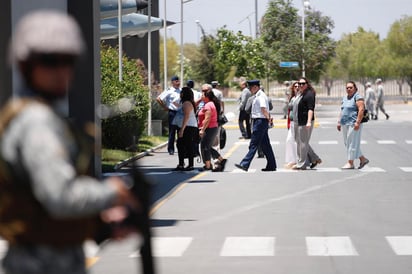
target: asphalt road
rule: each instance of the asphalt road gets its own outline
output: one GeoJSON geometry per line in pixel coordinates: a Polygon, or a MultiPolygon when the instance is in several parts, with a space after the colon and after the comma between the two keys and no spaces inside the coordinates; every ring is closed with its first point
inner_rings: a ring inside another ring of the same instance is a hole
{"type": "MultiPolygon", "coordinates": [[[[412,105],[385,105],[391,119],[371,121],[364,125],[362,140],[362,150],[371,163],[362,170],[341,171],[340,167],[346,162],[342,135],[336,129],[338,105],[316,106],[317,127],[313,131],[311,145],[324,161],[315,170],[293,171],[283,169],[286,132],[284,126],[285,120],[276,120],[277,127],[270,129],[270,137],[278,165],[277,172],[260,172],[265,165],[265,159],[254,159],[248,173],[235,168],[248,150],[248,141],[238,139],[240,133],[236,126],[236,113],[227,125],[228,141],[222,153],[228,160],[227,167],[224,173],[200,172],[171,172],[177,164],[177,155],[169,156],[165,148],[137,161],[152,181],[153,190],[152,231],[157,273],[166,274],[183,273],[200,274],[221,273],[260,274],[269,273],[318,274],[343,273],[359,274],[372,273],[404,274],[412,272],[412,115],[412,105]]],[[[93,249],[89,249],[89,256],[94,258],[90,272],[108,274],[141,273],[139,259],[136,254],[139,237],[119,242],[111,242],[96,253],[93,249]]],[[[228,106],[226,111],[235,113],[235,106],[228,106]]],[[[281,118],[280,113],[275,113],[275,118],[281,118]]],[[[200,168],[203,163],[195,163],[200,168]]]]}

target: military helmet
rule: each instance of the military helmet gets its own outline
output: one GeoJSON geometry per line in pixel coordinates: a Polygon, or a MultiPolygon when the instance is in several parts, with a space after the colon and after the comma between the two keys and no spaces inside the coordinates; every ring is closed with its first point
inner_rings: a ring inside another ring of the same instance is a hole
{"type": "Polygon", "coordinates": [[[9,56],[11,63],[28,60],[31,54],[65,54],[77,56],[81,54],[85,49],[85,45],[80,28],[74,18],[67,14],[56,10],[36,10],[25,15],[19,22],[16,27],[10,43],[9,56]]]}

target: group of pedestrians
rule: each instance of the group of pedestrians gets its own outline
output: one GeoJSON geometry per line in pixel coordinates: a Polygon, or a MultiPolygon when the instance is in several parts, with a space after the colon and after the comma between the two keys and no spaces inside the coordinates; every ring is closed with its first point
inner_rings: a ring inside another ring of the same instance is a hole
{"type": "MultiPolygon", "coordinates": [[[[215,145],[219,135],[218,117],[224,107],[221,97],[222,93],[213,87],[215,83],[202,85],[201,93],[195,101],[196,91],[188,87],[184,87],[181,92],[178,87],[180,83],[178,77],[174,76],[172,80],[172,88],[159,95],[158,101],[169,113],[169,124],[170,128],[168,152],[173,155],[174,140],[173,127],[177,129],[178,135],[177,145],[179,152],[179,164],[174,170],[182,171],[193,170],[193,155],[196,150],[196,140],[200,140],[201,155],[204,163],[203,170],[223,171],[227,160],[220,155],[215,145]],[[176,125],[176,120],[173,115],[181,111],[184,119],[176,125]],[[184,158],[189,158],[189,165],[184,167],[184,158]],[[212,159],[217,160],[213,165],[212,159]],[[189,147],[193,142],[195,146],[189,147]]],[[[286,115],[288,131],[286,139],[285,160],[285,168],[296,170],[312,169],[323,162],[310,144],[315,118],[316,92],[307,78],[302,77],[297,81],[291,82],[288,95],[286,115]]],[[[265,157],[267,162],[262,171],[276,171],[277,165],[268,133],[271,119],[269,104],[270,100],[261,87],[259,80],[243,80],[239,83],[242,90],[239,100],[239,128],[243,139],[250,139],[248,152],[236,167],[247,171],[257,151],[261,158],[265,157]]],[[[370,83],[367,83],[366,100],[359,93],[355,83],[351,81],[347,82],[346,87],[347,94],[342,100],[338,122],[337,129],[342,132],[347,156],[347,163],[341,169],[355,169],[354,160],[359,159],[359,170],[370,162],[361,152],[360,145],[364,110],[368,109],[372,119],[377,119],[379,109],[389,118],[383,106],[383,94],[382,79],[376,79],[378,94],[376,98],[370,83]]],[[[192,80],[188,85],[193,84],[192,80]]]]}
{"type": "Polygon", "coordinates": [[[384,96],[382,79],[378,78],[375,82],[377,86],[377,90],[376,94],[374,90],[372,87],[372,83],[368,82],[366,83],[365,102],[366,108],[368,112],[369,118],[372,120],[377,120],[378,118],[379,110],[385,115],[387,120],[388,120],[390,116],[386,113],[384,106],[384,96]]]}
{"type": "Polygon", "coordinates": [[[194,170],[194,158],[201,155],[204,165],[200,170],[210,170],[214,172],[219,172],[223,171],[227,160],[222,157],[219,152],[219,138],[221,127],[219,123],[219,117],[223,115],[224,109],[223,96],[222,92],[218,89],[218,82],[214,81],[210,84],[203,84],[201,87],[201,93],[195,90],[193,81],[189,80],[184,88],[180,89],[180,80],[176,75],[171,78],[171,87],[160,94],[156,100],[168,113],[169,132],[168,147],[168,153],[173,156],[174,152],[175,142],[177,132],[178,165],[172,171],[190,171],[194,170]],[[188,165],[185,167],[185,159],[188,158],[188,165]],[[211,162],[213,158],[216,162],[211,162]],[[200,155],[199,152],[199,144],[200,146],[200,155]]]}

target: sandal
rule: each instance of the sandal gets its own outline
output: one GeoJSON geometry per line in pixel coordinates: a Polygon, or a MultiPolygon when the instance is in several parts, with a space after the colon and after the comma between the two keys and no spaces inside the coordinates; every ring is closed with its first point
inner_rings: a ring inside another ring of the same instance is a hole
{"type": "Polygon", "coordinates": [[[370,162],[369,161],[366,157],[365,160],[362,162],[360,164],[358,168],[359,169],[361,169],[370,162]]]}
{"type": "Polygon", "coordinates": [[[354,166],[347,163],[346,165],[345,163],[345,165],[340,168],[346,170],[353,169],[354,169],[354,166]]]}

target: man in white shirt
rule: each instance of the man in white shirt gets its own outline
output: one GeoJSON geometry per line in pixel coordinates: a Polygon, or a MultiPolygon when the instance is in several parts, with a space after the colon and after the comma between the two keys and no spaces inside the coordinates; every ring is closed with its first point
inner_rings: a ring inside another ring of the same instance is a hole
{"type": "Polygon", "coordinates": [[[264,92],[260,88],[260,80],[251,80],[247,81],[250,91],[255,94],[255,98],[253,101],[251,114],[252,120],[252,134],[249,146],[249,151],[239,164],[235,164],[235,166],[247,172],[257,150],[259,145],[261,146],[267,161],[266,167],[260,170],[265,171],[276,171],[277,166],[273,150],[271,146],[269,137],[268,133],[270,117],[269,108],[269,102],[268,98],[264,92]]]}
{"type": "Polygon", "coordinates": [[[172,122],[176,114],[176,113],[180,106],[180,81],[178,76],[173,76],[171,79],[172,86],[166,90],[161,93],[156,99],[160,106],[164,108],[168,113],[169,134],[168,145],[168,154],[173,155],[175,150],[174,147],[177,132],[177,128],[172,122]]]}
{"type": "Polygon", "coordinates": [[[383,112],[386,117],[387,121],[389,119],[389,115],[386,112],[384,108],[384,94],[383,90],[382,79],[378,78],[376,81],[377,87],[377,96],[375,114],[375,119],[373,120],[377,120],[379,111],[380,110],[383,112]]]}

